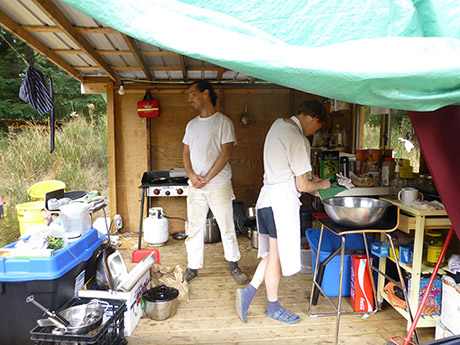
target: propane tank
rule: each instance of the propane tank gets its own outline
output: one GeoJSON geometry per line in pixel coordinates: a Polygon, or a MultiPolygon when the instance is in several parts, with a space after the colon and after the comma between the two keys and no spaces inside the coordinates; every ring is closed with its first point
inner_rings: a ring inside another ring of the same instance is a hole
{"type": "Polygon", "coordinates": [[[144,234],[144,241],[148,243],[152,246],[161,246],[165,244],[168,240],[169,236],[169,223],[167,218],[161,207],[153,207],[149,209],[149,216],[145,218],[143,222],[144,234]]]}

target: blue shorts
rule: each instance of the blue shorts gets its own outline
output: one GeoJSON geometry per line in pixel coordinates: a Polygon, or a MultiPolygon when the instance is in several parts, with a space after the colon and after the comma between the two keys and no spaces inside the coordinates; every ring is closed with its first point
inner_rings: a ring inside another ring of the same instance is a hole
{"type": "Polygon", "coordinates": [[[267,208],[258,209],[257,211],[258,225],[258,232],[261,234],[265,234],[269,235],[269,237],[273,238],[277,238],[277,234],[276,229],[273,212],[271,207],[265,207],[267,208]]]}

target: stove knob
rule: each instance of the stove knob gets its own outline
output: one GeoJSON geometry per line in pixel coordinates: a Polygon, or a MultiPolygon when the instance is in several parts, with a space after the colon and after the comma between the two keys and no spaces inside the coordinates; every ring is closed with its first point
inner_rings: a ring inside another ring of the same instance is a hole
{"type": "Polygon", "coordinates": [[[169,196],[170,195],[170,191],[168,189],[165,193],[166,196],[169,196]]]}
{"type": "Polygon", "coordinates": [[[183,191],[180,187],[178,190],[177,188],[177,193],[178,195],[182,195],[183,193],[183,191]]]}
{"type": "Polygon", "coordinates": [[[160,190],[158,189],[156,189],[152,192],[156,195],[159,195],[160,194],[160,190]]]}

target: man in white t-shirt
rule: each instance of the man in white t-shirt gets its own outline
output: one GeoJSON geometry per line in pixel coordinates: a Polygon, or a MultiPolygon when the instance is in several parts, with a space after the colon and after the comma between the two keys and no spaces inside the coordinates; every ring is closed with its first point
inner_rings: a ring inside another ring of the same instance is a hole
{"type": "Polygon", "coordinates": [[[230,119],[215,109],[217,97],[212,86],[208,81],[200,80],[192,84],[189,89],[189,101],[195,110],[199,111],[200,115],[191,120],[187,125],[184,138],[183,163],[189,179],[189,190],[187,200],[187,206],[188,224],[186,244],[188,263],[186,271],[186,279],[188,283],[198,275],[198,269],[203,268],[204,252],[204,233],[207,215],[210,208],[215,217],[221,234],[225,259],[230,262],[230,271],[235,281],[239,284],[247,284],[248,278],[237,265],[240,255],[233,218],[233,208],[232,201],[233,191],[231,181],[232,174],[229,162],[236,139],[234,127],[230,119]]]}
{"type": "Polygon", "coordinates": [[[287,323],[295,323],[299,321],[300,317],[282,307],[278,300],[278,291],[281,274],[287,277],[300,271],[300,237],[299,233],[300,223],[300,203],[299,198],[301,192],[312,192],[330,187],[329,179],[310,181],[307,174],[312,170],[310,159],[310,144],[306,137],[310,136],[320,129],[326,121],[327,111],[319,101],[308,101],[301,104],[296,115],[286,119],[278,118],[272,125],[266,137],[264,148],[264,183],[257,201],[257,220],[259,235],[258,256],[262,258],[250,283],[245,289],[238,289],[236,296],[236,312],[243,322],[247,322],[247,312],[250,305],[260,284],[265,280],[268,303],[265,316],[287,323]]]}

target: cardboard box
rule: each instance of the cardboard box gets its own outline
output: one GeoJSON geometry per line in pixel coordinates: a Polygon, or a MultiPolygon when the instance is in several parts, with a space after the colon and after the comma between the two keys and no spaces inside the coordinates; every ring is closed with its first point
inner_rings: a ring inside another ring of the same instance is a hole
{"type": "Polygon", "coordinates": [[[350,302],[355,312],[373,312],[373,293],[372,282],[370,276],[367,259],[367,255],[352,255],[351,266],[351,285],[350,302]]]}
{"type": "Polygon", "coordinates": [[[438,319],[436,323],[435,332],[435,340],[443,339],[446,338],[451,337],[455,335],[451,330],[442,323],[441,319],[438,319]]]}
{"type": "Polygon", "coordinates": [[[94,280],[89,282],[78,291],[78,296],[82,297],[101,298],[126,300],[127,309],[124,315],[124,335],[129,336],[132,334],[139,320],[144,312],[141,305],[141,300],[142,294],[150,288],[150,268],[135,285],[131,291],[127,292],[123,292],[108,290],[110,291],[102,290],[91,290],[91,288],[94,284],[94,280]]]}
{"type": "Polygon", "coordinates": [[[339,151],[321,151],[320,168],[320,175],[321,179],[330,178],[334,182],[336,178],[336,173],[339,173],[339,151]]]}
{"type": "Polygon", "coordinates": [[[458,335],[460,334],[460,321],[459,323],[460,315],[460,287],[454,285],[446,279],[445,280],[446,276],[443,276],[442,281],[442,311],[440,319],[441,321],[453,334],[458,335]]]}
{"type": "Polygon", "coordinates": [[[412,264],[413,256],[413,247],[407,246],[399,246],[399,257],[400,262],[407,265],[412,264]]]}
{"type": "MultiPolygon", "coordinates": [[[[441,279],[438,275],[434,280],[430,293],[429,291],[429,296],[424,306],[421,316],[425,316],[429,315],[433,316],[441,314],[441,292],[442,286],[441,279]]],[[[426,288],[430,279],[428,278],[420,278],[420,286],[418,302],[420,303],[426,290],[426,288]]],[[[410,292],[412,280],[409,279],[408,287],[409,293],[409,299],[410,297],[410,292]]]]}
{"type": "Polygon", "coordinates": [[[382,243],[383,242],[377,241],[371,243],[371,253],[379,257],[388,257],[389,255],[390,246],[382,243]]]}

